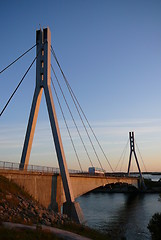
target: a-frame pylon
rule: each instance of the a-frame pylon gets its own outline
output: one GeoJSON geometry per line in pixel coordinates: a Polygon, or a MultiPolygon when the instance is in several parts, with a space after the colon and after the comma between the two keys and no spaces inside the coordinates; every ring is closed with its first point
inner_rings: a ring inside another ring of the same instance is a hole
{"type": "Polygon", "coordinates": [[[45,97],[49,116],[51,128],[56,150],[59,165],[66,199],[66,203],[63,206],[63,211],[71,218],[79,223],[83,221],[83,216],[79,204],[75,202],[73,193],[66,161],[63,147],[60,132],[57,118],[51,90],[51,34],[49,28],[42,29],[36,31],[37,56],[36,67],[36,85],[33,99],[27,129],[21,158],[20,169],[26,169],[28,165],[31,151],[34,134],[40,105],[43,89],[44,91],[45,97]]]}
{"type": "Polygon", "coordinates": [[[132,154],[133,152],[136,162],[140,177],[140,182],[142,187],[145,188],[144,180],[142,174],[139,164],[135,149],[134,133],[135,132],[129,132],[130,148],[130,154],[129,159],[128,170],[127,174],[128,172],[128,175],[130,175],[130,171],[132,156],[132,154]]]}

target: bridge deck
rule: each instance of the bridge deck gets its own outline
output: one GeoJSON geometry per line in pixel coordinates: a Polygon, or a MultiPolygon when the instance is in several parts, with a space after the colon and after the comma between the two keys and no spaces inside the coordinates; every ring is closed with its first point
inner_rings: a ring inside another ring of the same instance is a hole
{"type": "MultiPolygon", "coordinates": [[[[43,205],[48,208],[49,206],[56,210],[56,205],[60,211],[62,205],[66,200],[62,181],[60,173],[41,172],[33,171],[20,170],[4,169],[0,169],[0,175],[6,176],[8,179],[12,180],[22,187],[37,200],[43,205]]],[[[71,173],[70,176],[74,197],[76,198],[80,196],[101,186],[104,186],[108,184],[118,183],[125,183],[130,184],[138,188],[139,184],[139,177],[117,176],[92,176],[88,174],[76,174],[71,173]]]]}

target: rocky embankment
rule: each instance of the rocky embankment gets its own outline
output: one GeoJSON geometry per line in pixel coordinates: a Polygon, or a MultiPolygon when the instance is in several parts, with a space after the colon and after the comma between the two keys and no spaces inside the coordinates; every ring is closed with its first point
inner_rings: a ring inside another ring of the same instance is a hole
{"type": "Polygon", "coordinates": [[[41,224],[49,226],[52,226],[58,224],[62,224],[67,223],[70,221],[66,215],[61,215],[63,214],[56,213],[52,210],[48,210],[43,207],[24,191],[14,183],[1,176],[0,177],[0,221],[3,222],[16,222],[26,224],[41,224]]]}
{"type": "Polygon", "coordinates": [[[48,210],[43,207],[21,188],[13,182],[0,175],[0,239],[7,239],[5,240],[13,239],[19,239],[23,240],[34,239],[59,239],[88,240],[92,239],[107,240],[112,238],[108,234],[104,234],[97,231],[89,228],[83,225],[78,225],[73,222],[65,215],[57,213],[52,210],[48,210]],[[36,232],[27,232],[32,229],[36,232]],[[87,237],[80,236],[82,235],[87,237]]]}

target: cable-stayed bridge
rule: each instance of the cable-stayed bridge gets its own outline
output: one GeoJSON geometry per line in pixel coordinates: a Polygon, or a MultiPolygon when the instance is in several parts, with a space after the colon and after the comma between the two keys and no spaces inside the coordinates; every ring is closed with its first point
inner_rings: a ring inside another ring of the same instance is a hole
{"type": "Polygon", "coordinates": [[[6,167],[7,163],[2,163],[3,167],[1,167],[0,173],[8,177],[27,189],[34,197],[47,207],[55,206],[54,202],[58,204],[58,208],[60,211],[60,207],[63,203],[63,212],[78,222],[82,222],[83,216],[79,204],[75,202],[75,198],[98,187],[113,183],[120,182],[131,184],[137,187],[141,186],[144,187],[144,183],[141,171],[135,150],[134,133],[132,132],[129,133],[130,147],[130,153],[128,169],[126,176],[115,176],[115,172],[103,148],[87,118],[63,71],[51,43],[51,34],[49,28],[36,30],[36,44],[34,45],[1,71],[0,75],[23,57],[29,52],[36,47],[36,56],[33,60],[21,79],[19,83],[2,109],[0,115],[2,117],[8,106],[33,65],[36,61],[36,84],[25,138],[20,162],[17,168],[13,167],[8,169],[6,167]],[[41,100],[43,92],[44,92],[49,118],[58,161],[60,170],[59,174],[55,172],[54,173],[41,171],[31,171],[29,162],[33,139],[41,100]],[[97,175],[92,175],[87,172],[84,172],[74,139],[73,139],[60,99],[56,90],[55,83],[58,85],[62,97],[76,130],[90,166],[95,168],[95,164],[89,153],[88,148],[83,138],[82,133],[75,119],[71,109],[52,63],[51,62],[51,56],[52,56],[61,74],[74,106],[80,119],[82,126],[90,144],[101,173],[97,175]],[[65,124],[78,165],[80,169],[79,172],[72,173],[68,170],[66,158],[62,142],[61,135],[51,88],[52,86],[65,124]],[[96,143],[99,148],[110,170],[108,170],[114,174],[111,176],[107,176],[104,174],[104,167],[95,147],[96,143]],[[130,171],[132,155],[134,155],[139,173],[140,178],[132,177],[130,175],[130,171]]]}

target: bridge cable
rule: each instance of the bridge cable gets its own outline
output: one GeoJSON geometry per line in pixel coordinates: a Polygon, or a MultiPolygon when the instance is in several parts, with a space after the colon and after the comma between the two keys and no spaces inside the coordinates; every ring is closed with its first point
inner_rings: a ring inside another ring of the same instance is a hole
{"type": "Polygon", "coordinates": [[[129,138],[124,152],[124,153],[122,161],[120,168],[120,173],[122,170],[122,168],[125,160],[125,156],[128,148],[129,142],[129,138]]]}
{"type": "MultiPolygon", "coordinates": [[[[75,100],[72,94],[71,90],[68,85],[70,84],[68,83],[67,85],[67,81],[65,76],[60,66],[60,65],[59,63],[59,68],[61,72],[63,75],[63,77],[68,88],[70,94],[74,103],[80,118],[85,130],[90,142],[95,154],[98,161],[102,170],[103,170],[103,167],[101,163],[97,153],[94,146],[90,136],[85,125],[79,110],[75,100]]],[[[52,52],[52,54],[55,54],[55,52],[52,52]]],[[[58,63],[58,60],[57,61],[58,63]]]]}
{"type": "MultiPolygon", "coordinates": [[[[118,167],[122,159],[124,159],[127,148],[129,143],[129,138],[124,148],[122,153],[116,166],[114,171],[116,172],[116,170],[118,167]]],[[[123,164],[123,162],[121,165],[121,169],[123,164]]],[[[121,171],[121,170],[120,169],[120,171],[121,171]]]]}
{"type": "MultiPolygon", "coordinates": [[[[56,79],[57,81],[60,89],[62,93],[62,94],[67,106],[71,116],[76,128],[80,138],[85,150],[89,160],[90,160],[90,162],[93,168],[93,164],[88,152],[84,142],[81,136],[80,132],[76,123],[72,114],[69,106],[64,95],[59,82],[57,78],[56,79]]],[[[53,68],[52,69],[53,71],[53,68]]]]}
{"type": "Polygon", "coordinates": [[[15,63],[21,58],[33,49],[37,44],[36,44],[30,48],[16,59],[2,70],[1,69],[0,74],[2,73],[11,66],[15,63]]]}
{"type": "MultiPolygon", "coordinates": [[[[69,111],[74,123],[80,138],[85,150],[89,160],[90,160],[90,162],[93,168],[93,164],[88,152],[84,142],[82,138],[79,130],[77,125],[76,124],[76,123],[69,107],[69,105],[68,105],[62,90],[59,82],[58,81],[57,77],[56,76],[54,72],[54,74],[55,76],[58,83],[58,84],[63,96],[69,111]]],[[[73,101],[74,103],[80,118],[81,118],[81,122],[82,120],[82,119],[80,115],[79,111],[74,101],[73,99],[73,101]]],[[[83,122],[82,122],[85,129],[86,131],[86,127],[85,127],[83,122]]],[[[100,165],[102,169],[104,168],[100,165]]],[[[52,71],[53,69],[51,65],[52,71]]],[[[71,96],[71,93],[70,94],[71,96]]]]}
{"type": "Polygon", "coordinates": [[[137,143],[136,144],[136,140],[135,139],[136,146],[139,153],[141,159],[146,172],[147,172],[147,170],[144,162],[140,151],[137,143]]]}
{"type": "Polygon", "coordinates": [[[27,70],[23,76],[21,80],[17,86],[16,88],[11,95],[9,99],[2,110],[0,114],[0,116],[1,116],[7,107],[14,95],[20,86],[27,74],[31,68],[33,64],[37,58],[37,57],[39,53],[37,55],[32,62],[27,70]]]}
{"type": "Polygon", "coordinates": [[[132,153],[131,160],[131,172],[132,172],[136,171],[134,163],[136,164],[136,161],[134,155],[132,153]]]}
{"type": "Polygon", "coordinates": [[[84,142],[81,135],[78,127],[76,123],[72,113],[70,109],[69,104],[68,104],[62,89],[61,87],[58,79],[52,65],[51,64],[51,68],[54,74],[55,78],[57,82],[63,97],[69,112],[72,118],[73,122],[75,126],[79,136],[84,148],[88,158],[93,168],[93,164],[88,152],[84,142]]]}
{"type": "Polygon", "coordinates": [[[78,109],[78,108],[79,106],[79,108],[81,111],[89,127],[93,134],[93,135],[101,150],[111,169],[113,173],[114,171],[104,151],[101,145],[92,128],[85,114],[80,105],[80,104],[77,99],[69,83],[66,78],[64,73],[59,63],[53,48],[51,45],[51,50],[52,54],[55,59],[56,62],[62,74],[68,89],[70,93],[77,110],[80,117],[83,125],[85,129],[90,141],[96,156],[102,169],[103,169],[102,165],[99,159],[95,149],[88,132],[86,128],[82,118],[78,109]],[[78,105],[78,107],[76,106],[78,105]]]}
{"type": "Polygon", "coordinates": [[[56,89],[53,82],[52,77],[51,79],[52,84],[57,100],[61,111],[66,127],[70,138],[75,154],[79,164],[79,166],[82,172],[83,172],[80,162],[76,149],[71,135],[67,122],[65,116],[61,105],[59,100],[58,95],[56,91],[56,89]]]}

